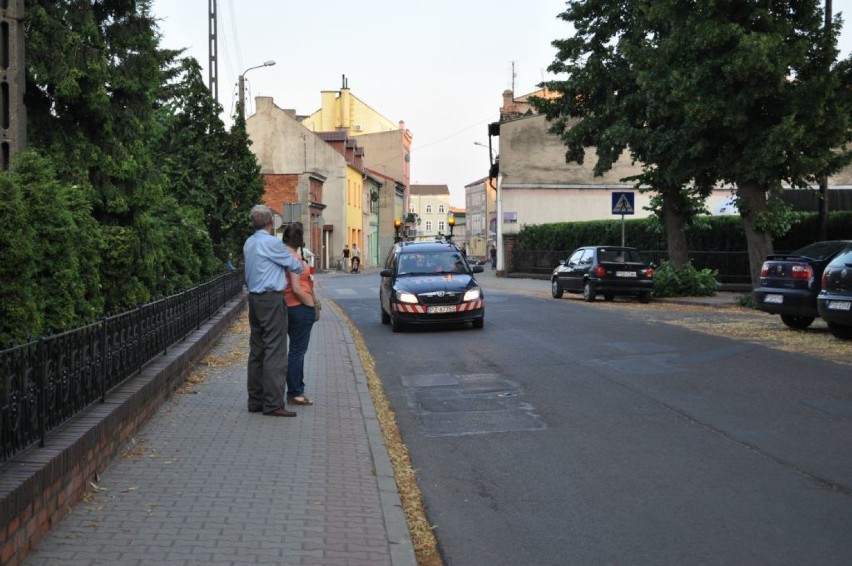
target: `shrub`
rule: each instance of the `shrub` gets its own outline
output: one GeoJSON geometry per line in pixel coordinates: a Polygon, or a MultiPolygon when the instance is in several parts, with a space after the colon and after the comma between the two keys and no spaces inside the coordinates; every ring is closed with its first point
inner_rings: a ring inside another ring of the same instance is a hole
{"type": "Polygon", "coordinates": [[[665,260],[654,270],[654,295],[658,297],[693,296],[710,296],[715,294],[719,286],[715,278],[717,274],[716,270],[707,269],[697,270],[690,263],[679,269],[674,268],[669,261],[665,260]]]}

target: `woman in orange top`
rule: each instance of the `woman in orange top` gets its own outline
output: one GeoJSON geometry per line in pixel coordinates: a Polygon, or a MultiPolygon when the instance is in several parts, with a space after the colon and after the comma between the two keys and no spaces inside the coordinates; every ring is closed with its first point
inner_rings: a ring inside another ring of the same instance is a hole
{"type": "Polygon", "coordinates": [[[289,347],[287,377],[287,399],[289,404],[298,405],[313,405],[312,401],[304,395],[304,360],[309,344],[311,330],[316,318],[312,275],[303,254],[304,238],[302,222],[289,223],[284,229],[283,238],[285,244],[293,255],[302,259],[304,269],[301,274],[292,274],[284,293],[284,298],[287,306],[289,347]],[[297,254],[298,249],[302,249],[301,253],[297,254]]]}

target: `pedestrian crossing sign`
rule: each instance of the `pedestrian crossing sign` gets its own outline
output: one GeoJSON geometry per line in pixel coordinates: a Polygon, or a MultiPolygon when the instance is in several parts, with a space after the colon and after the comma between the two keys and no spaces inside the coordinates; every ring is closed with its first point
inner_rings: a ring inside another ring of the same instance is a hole
{"type": "Polygon", "coordinates": [[[630,215],[634,215],[634,192],[630,191],[623,192],[612,192],[612,214],[630,215]]]}

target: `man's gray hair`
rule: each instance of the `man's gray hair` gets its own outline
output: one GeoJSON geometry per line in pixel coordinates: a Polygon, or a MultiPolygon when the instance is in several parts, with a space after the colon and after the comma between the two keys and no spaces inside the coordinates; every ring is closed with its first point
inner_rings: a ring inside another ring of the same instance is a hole
{"type": "Polygon", "coordinates": [[[264,228],[274,221],[271,209],[265,205],[260,204],[254,206],[251,210],[249,216],[250,222],[255,229],[260,229],[264,228]]]}

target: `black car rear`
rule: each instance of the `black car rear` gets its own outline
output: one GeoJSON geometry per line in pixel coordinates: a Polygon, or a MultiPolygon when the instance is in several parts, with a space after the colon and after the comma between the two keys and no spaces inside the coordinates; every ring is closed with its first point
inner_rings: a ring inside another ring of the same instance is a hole
{"type": "Polygon", "coordinates": [[[780,315],[783,322],[789,327],[799,329],[807,328],[819,314],[817,307],[817,296],[820,291],[823,272],[830,261],[847,246],[852,242],[847,240],[820,241],[787,254],[777,254],[768,256],[762,267],[759,287],[753,291],[757,308],[767,313],[780,315]]]}
{"type": "Polygon", "coordinates": [[[842,339],[852,339],[852,246],[847,246],[826,267],[822,276],[822,289],[817,297],[818,313],[827,323],[832,334],[836,337],[842,339]]]}
{"type": "Polygon", "coordinates": [[[567,260],[562,261],[554,270],[551,277],[551,293],[554,298],[562,298],[563,292],[582,293],[585,301],[594,301],[599,294],[606,300],[611,300],[618,295],[636,296],[642,303],[650,301],[653,285],[653,267],[635,248],[614,246],[587,246],[575,250],[567,260]]]}

